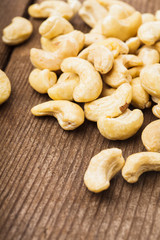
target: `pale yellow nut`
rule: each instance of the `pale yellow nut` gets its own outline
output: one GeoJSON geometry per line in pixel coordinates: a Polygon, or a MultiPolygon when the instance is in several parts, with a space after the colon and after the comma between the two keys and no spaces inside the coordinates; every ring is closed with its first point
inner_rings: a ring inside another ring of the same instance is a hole
{"type": "Polygon", "coordinates": [[[53,17],[50,17],[41,24],[39,28],[39,32],[42,36],[46,38],[51,39],[58,36],[59,35],[66,34],[74,30],[73,26],[65,19],[61,17],[55,16],[51,16],[53,17]]]}
{"type": "Polygon", "coordinates": [[[112,94],[117,90],[108,86],[106,85],[108,84],[103,83],[103,88],[100,96],[101,98],[104,97],[112,95],[112,94]]]}
{"type": "Polygon", "coordinates": [[[87,48],[86,48],[77,56],[80,58],[87,60],[93,64],[96,70],[100,72],[102,74],[108,73],[112,68],[113,67],[114,59],[113,53],[107,48],[105,47],[106,46],[93,44],[87,48]]]}
{"type": "Polygon", "coordinates": [[[137,37],[131,37],[133,38],[129,38],[126,42],[127,45],[129,49],[129,53],[131,54],[135,54],[138,49],[141,45],[141,42],[139,38],[137,37]]]}
{"type": "Polygon", "coordinates": [[[78,105],[69,101],[63,100],[59,100],[55,101],[51,101],[45,102],[36,106],[31,109],[32,114],[36,116],[54,116],[58,121],[58,122],[63,129],[66,130],[73,130],[80,126],[84,121],[84,113],[81,107],[78,105]]]}
{"type": "Polygon", "coordinates": [[[72,18],[73,16],[73,11],[69,5],[63,1],[45,1],[38,4],[34,4],[29,7],[28,10],[29,15],[35,18],[47,18],[51,16],[60,16],[66,18],[68,20],[72,18]]]}
{"type": "Polygon", "coordinates": [[[87,46],[88,46],[99,41],[105,40],[106,39],[105,36],[103,36],[102,34],[94,33],[89,32],[91,33],[86,33],[85,36],[85,41],[84,45],[87,46]]]}
{"type": "Polygon", "coordinates": [[[160,41],[156,42],[153,46],[158,52],[160,55],[160,41]]]}
{"type": "Polygon", "coordinates": [[[130,76],[131,74],[132,79],[139,77],[141,72],[143,68],[142,66],[140,67],[133,67],[129,69],[128,69],[130,76]]]}
{"type": "Polygon", "coordinates": [[[16,45],[21,43],[28,39],[31,35],[33,31],[33,27],[30,21],[22,17],[15,17],[14,19],[13,17],[11,24],[4,28],[3,30],[3,34],[2,38],[3,42],[9,45],[16,45]]]}
{"type": "Polygon", "coordinates": [[[55,73],[53,72],[51,72],[47,69],[42,70],[36,69],[35,69],[30,73],[29,78],[29,82],[33,89],[40,93],[44,94],[47,93],[48,89],[52,87],[57,81],[57,77],[55,73]]]}
{"type": "Polygon", "coordinates": [[[108,15],[111,16],[115,17],[117,19],[122,19],[126,18],[130,15],[123,6],[121,6],[118,4],[114,4],[110,6],[109,9],[108,15]]]}
{"type": "Polygon", "coordinates": [[[54,86],[49,89],[48,90],[48,94],[51,99],[56,100],[70,100],[70,101],[74,100],[73,97],[73,93],[75,88],[79,83],[79,76],[77,74],[71,73],[62,73],[57,82],[54,86]]]}
{"type": "Polygon", "coordinates": [[[85,115],[88,120],[97,122],[99,118],[103,116],[108,117],[116,117],[122,114],[128,107],[132,99],[132,88],[129,83],[124,83],[110,96],[103,97],[89,103],[87,103],[84,105],[85,115]]]}
{"type": "Polygon", "coordinates": [[[142,24],[149,22],[157,21],[156,20],[156,18],[153,14],[149,13],[145,13],[143,14],[142,15],[142,24]]]}
{"type": "MultiPolygon", "coordinates": [[[[84,34],[79,31],[74,31],[70,33],[65,35],[61,36],[61,39],[57,40],[55,40],[53,44],[52,42],[53,52],[51,52],[45,51],[40,49],[32,48],[30,52],[30,58],[32,63],[36,68],[43,69],[48,69],[52,71],[60,70],[60,66],[63,60],[68,57],[77,56],[82,47],[84,43],[84,34]]],[[[49,45],[45,45],[47,49],[47,47],[49,45]]]]}
{"type": "Polygon", "coordinates": [[[148,22],[144,24],[141,25],[138,31],[138,36],[143,43],[147,45],[154,45],[159,39],[160,41],[160,21],[151,21],[153,22],[148,22]]]}
{"type": "Polygon", "coordinates": [[[87,188],[91,191],[96,193],[100,192],[109,188],[110,184],[110,180],[121,170],[124,165],[125,162],[120,149],[116,148],[110,148],[112,149],[107,149],[102,151],[96,155],[92,158],[86,171],[84,177],[84,182],[87,188]]]}
{"type": "Polygon", "coordinates": [[[149,95],[142,86],[141,83],[141,81],[139,77],[132,79],[131,83],[132,89],[132,99],[131,104],[135,107],[141,109],[143,109],[151,107],[151,103],[149,95]]]}
{"type": "Polygon", "coordinates": [[[158,98],[154,96],[151,97],[153,102],[158,104],[158,103],[160,100],[160,98],[158,98]]]}
{"type": "Polygon", "coordinates": [[[155,64],[147,66],[141,71],[140,76],[142,87],[152,96],[156,96],[154,97],[160,98],[160,64],[155,64]]]}
{"type": "Polygon", "coordinates": [[[157,21],[160,21],[160,10],[157,10],[155,14],[155,17],[157,21]]]}
{"type": "Polygon", "coordinates": [[[113,37],[118,38],[123,41],[125,41],[132,37],[136,36],[138,29],[142,23],[142,18],[140,13],[138,12],[134,12],[132,15],[127,18],[119,20],[111,16],[106,17],[103,21],[102,24],[102,34],[106,37],[113,37]]]}
{"type": "Polygon", "coordinates": [[[87,0],[85,1],[84,1],[80,10],[79,9],[79,14],[83,21],[91,27],[93,28],[97,23],[97,22],[106,17],[108,14],[107,10],[102,6],[95,0],[87,0]]]}
{"type": "Polygon", "coordinates": [[[0,104],[4,103],[9,97],[11,93],[11,86],[10,81],[5,73],[1,70],[0,71],[0,104]]]}
{"type": "Polygon", "coordinates": [[[121,115],[115,118],[114,118],[103,116],[98,119],[97,125],[100,132],[104,137],[110,140],[125,140],[135,135],[142,125],[144,120],[142,111],[138,109],[133,109],[135,110],[131,111],[128,109],[121,115]]]}
{"type": "Polygon", "coordinates": [[[157,105],[153,106],[152,111],[154,115],[158,118],[160,118],[160,100],[157,105]]]}
{"type": "Polygon", "coordinates": [[[61,65],[61,70],[64,72],[69,72],[78,74],[78,75],[80,79],[79,83],[75,88],[73,94],[73,99],[77,102],[89,102],[95,100],[100,94],[102,90],[102,80],[100,75],[94,68],[92,64],[87,61],[83,59],[77,58],[75,58],[71,57],[73,58],[68,58],[63,61],[61,65]]]}
{"type": "Polygon", "coordinates": [[[143,131],[142,134],[141,139],[142,137],[142,141],[147,151],[156,152],[160,152],[160,120],[155,120],[157,121],[154,121],[147,125],[143,131]]]}
{"type": "Polygon", "coordinates": [[[131,155],[127,158],[126,162],[122,170],[122,175],[125,180],[130,183],[134,183],[138,181],[139,177],[145,172],[152,171],[160,171],[160,153],[150,152],[139,152],[141,153],[136,153],[131,155]]]}
{"type": "Polygon", "coordinates": [[[160,59],[160,56],[158,52],[154,47],[150,46],[145,46],[141,47],[138,51],[138,56],[142,61],[144,66],[151,65],[157,63],[159,63],[160,59]]]}
{"type": "Polygon", "coordinates": [[[76,14],[79,10],[80,9],[82,4],[81,3],[79,0],[67,0],[68,5],[69,5],[73,12],[73,14],[76,14]]]}
{"type": "Polygon", "coordinates": [[[137,66],[141,66],[142,65],[142,61],[139,57],[129,54],[131,55],[121,55],[116,58],[114,62],[114,64],[112,70],[108,73],[104,75],[103,74],[103,79],[105,83],[114,88],[116,88],[120,86],[122,84],[127,82],[130,83],[132,79],[132,78],[128,69],[129,68],[137,66]]]}

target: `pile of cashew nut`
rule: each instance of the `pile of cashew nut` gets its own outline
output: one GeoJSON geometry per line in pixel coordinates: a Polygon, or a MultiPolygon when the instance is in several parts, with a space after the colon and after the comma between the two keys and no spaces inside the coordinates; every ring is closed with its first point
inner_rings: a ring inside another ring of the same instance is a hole
{"type": "MultiPolygon", "coordinates": [[[[30,59],[35,69],[30,73],[29,82],[33,89],[42,94],[47,94],[52,100],[46,102],[33,107],[31,111],[33,115],[38,116],[50,115],[55,117],[60,125],[65,130],[73,130],[83,124],[85,119],[96,122],[99,132],[106,138],[112,140],[125,140],[135,135],[142,125],[144,120],[143,109],[149,108],[155,103],[152,109],[153,114],[160,119],[160,10],[155,15],[148,13],[142,14],[134,9],[132,6],[119,0],[85,0],[82,4],[77,0],[69,0],[66,2],[55,0],[44,0],[40,3],[31,5],[28,10],[31,17],[38,18],[47,18],[39,27],[40,40],[42,49],[32,48],[30,51],[30,59]],[[90,32],[85,34],[75,29],[69,21],[77,12],[84,22],[91,27],[90,32]],[[136,109],[130,110],[128,107],[132,105],[136,109]],[[79,103],[84,103],[84,109],[80,106],[79,103]]],[[[116,148],[104,150],[92,158],[84,177],[84,182],[88,189],[94,192],[99,192],[108,188],[112,177],[122,169],[122,175],[127,182],[131,183],[136,182],[143,172],[153,170],[160,171],[160,120],[158,120],[149,124],[144,130],[142,134],[142,141],[145,147],[148,152],[136,153],[128,157],[125,163],[121,150],[116,148]]],[[[30,35],[32,31],[32,26],[26,22],[23,32],[20,23],[21,19],[17,17],[13,19],[12,24],[5,28],[3,34],[3,41],[8,44],[17,44],[27,39],[30,35]]]]}

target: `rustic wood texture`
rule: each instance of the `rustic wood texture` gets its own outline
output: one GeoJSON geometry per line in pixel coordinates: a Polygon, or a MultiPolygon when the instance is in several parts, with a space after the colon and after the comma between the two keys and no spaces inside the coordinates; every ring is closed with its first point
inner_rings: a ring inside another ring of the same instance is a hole
{"type": "MultiPolygon", "coordinates": [[[[99,194],[90,193],[83,184],[83,176],[91,158],[101,150],[106,148],[117,147],[121,148],[125,157],[133,153],[144,150],[140,137],[143,128],[150,122],[155,119],[150,109],[145,111],[145,121],[141,130],[132,138],[126,141],[108,141],[100,135],[95,124],[86,120],[84,124],[73,132],[67,132],[62,130],[55,119],[51,117],[36,118],[31,115],[30,111],[31,107],[49,99],[48,97],[37,93],[29,86],[28,81],[29,74],[33,68],[29,60],[29,48],[34,47],[40,47],[38,29],[41,21],[31,19],[34,26],[34,33],[28,42],[14,48],[5,46],[0,39],[0,67],[5,70],[12,83],[12,93],[10,99],[0,107],[0,240],[59,239],[101,239],[144,240],[149,239],[160,240],[160,174],[153,172],[144,174],[137,183],[132,185],[125,182],[119,173],[111,182],[111,188],[99,194]]],[[[26,0],[0,0],[0,33],[3,27],[9,23],[12,17],[19,15],[27,17],[27,5],[34,1],[26,0]]],[[[160,6],[159,0],[127,1],[142,12],[155,12],[160,6]]],[[[77,29],[87,32],[89,28],[77,16],[71,21],[77,29]]]]}

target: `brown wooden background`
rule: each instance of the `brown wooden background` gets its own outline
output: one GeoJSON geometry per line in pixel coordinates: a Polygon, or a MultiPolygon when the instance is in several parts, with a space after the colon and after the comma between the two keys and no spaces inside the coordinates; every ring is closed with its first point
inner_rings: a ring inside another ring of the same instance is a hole
{"type": "MultiPolygon", "coordinates": [[[[95,123],[86,121],[80,128],[72,132],[66,132],[61,129],[54,118],[50,117],[37,118],[32,116],[30,112],[31,107],[50,99],[35,92],[28,84],[28,76],[32,69],[29,59],[29,48],[34,47],[40,47],[39,36],[37,31],[41,21],[31,19],[34,26],[34,33],[29,41],[15,48],[6,46],[0,41],[0,68],[6,72],[12,83],[12,94],[8,101],[0,107],[0,240],[63,239],[89,239],[110,240],[114,239],[131,240],[160,239],[160,174],[154,172],[144,174],[136,184],[131,185],[124,181],[119,173],[111,182],[111,188],[99,194],[90,193],[83,184],[83,176],[91,157],[101,150],[106,148],[117,147],[121,148],[125,157],[135,152],[144,151],[140,138],[142,129],[151,121],[155,119],[150,110],[145,111],[145,121],[142,128],[137,135],[127,141],[119,142],[108,141],[99,134],[95,123]]],[[[34,2],[33,0],[0,0],[0,35],[4,26],[8,25],[14,16],[24,16],[28,18],[27,11],[28,5],[34,2]]],[[[160,6],[160,0],[128,0],[128,2],[143,12],[155,12],[160,6]]],[[[76,28],[87,32],[89,28],[77,16],[71,21],[76,28]]]]}

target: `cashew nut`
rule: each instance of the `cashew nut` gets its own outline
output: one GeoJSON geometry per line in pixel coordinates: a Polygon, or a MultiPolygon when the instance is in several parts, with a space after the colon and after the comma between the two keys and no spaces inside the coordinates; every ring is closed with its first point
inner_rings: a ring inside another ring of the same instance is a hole
{"type": "Polygon", "coordinates": [[[132,79],[136,78],[140,76],[140,73],[143,68],[144,67],[135,67],[128,69],[130,76],[131,74],[132,79]]]}
{"type": "Polygon", "coordinates": [[[160,40],[160,21],[151,21],[153,22],[148,22],[141,25],[138,31],[138,36],[143,43],[147,45],[153,45],[157,42],[156,41],[160,40]]]}
{"type": "Polygon", "coordinates": [[[54,116],[58,121],[58,122],[60,125],[64,130],[73,130],[81,125],[84,121],[84,113],[81,107],[78,105],[74,103],[68,101],[62,100],[58,100],[56,101],[51,101],[45,102],[36,106],[31,109],[32,114],[36,116],[47,116],[45,115],[54,116]]]}
{"type": "Polygon", "coordinates": [[[75,58],[71,57],[73,58],[68,58],[63,61],[61,65],[61,70],[64,72],[69,72],[78,74],[80,78],[79,84],[75,87],[73,94],[73,99],[78,102],[87,102],[95,100],[100,94],[102,90],[102,80],[99,74],[94,68],[91,63],[83,59],[77,58],[75,58]]]}
{"type": "Polygon", "coordinates": [[[79,10],[81,7],[81,2],[78,0],[67,0],[68,5],[69,5],[73,12],[73,14],[76,14],[79,10]]]}
{"type": "Polygon", "coordinates": [[[89,103],[87,103],[84,105],[85,115],[87,119],[93,121],[97,122],[98,120],[101,116],[110,117],[116,117],[122,114],[128,107],[132,99],[132,88],[129,83],[124,83],[110,96],[103,97],[89,103]]]}
{"type": "Polygon", "coordinates": [[[33,27],[30,21],[22,17],[15,17],[14,19],[13,17],[11,24],[4,28],[3,30],[3,34],[2,38],[3,42],[9,45],[15,45],[19,44],[23,42],[29,38],[33,31],[33,27]]]}
{"type": "Polygon", "coordinates": [[[0,104],[1,104],[6,101],[9,97],[11,93],[11,85],[9,80],[6,74],[1,70],[0,71],[0,104]]]}
{"type": "Polygon", "coordinates": [[[153,102],[158,104],[158,103],[160,100],[160,98],[158,98],[154,96],[151,97],[153,102]]]}
{"type": "Polygon", "coordinates": [[[131,54],[135,54],[139,47],[140,47],[141,43],[140,39],[137,37],[133,37],[129,39],[126,41],[126,43],[129,49],[129,53],[131,54]]]}
{"type": "Polygon", "coordinates": [[[57,81],[57,77],[55,73],[53,72],[51,72],[47,69],[42,70],[36,69],[35,69],[30,73],[29,78],[29,82],[33,89],[40,93],[45,94],[43,93],[47,93],[47,90],[53,86],[56,82],[57,81]]]}
{"type": "Polygon", "coordinates": [[[85,36],[85,41],[84,45],[87,46],[88,46],[99,41],[105,40],[106,38],[101,34],[95,33],[89,32],[91,33],[86,33],[85,36]]]}
{"type": "MultiPolygon", "coordinates": [[[[32,48],[30,52],[30,58],[33,65],[38,68],[43,69],[48,69],[52,71],[60,70],[60,66],[62,62],[65,58],[73,56],[77,56],[79,51],[80,51],[83,46],[84,42],[84,34],[79,31],[73,31],[73,32],[63,35],[54,40],[54,42],[51,42],[51,47],[50,45],[48,46],[53,48],[53,52],[51,52],[45,51],[40,49],[32,48]]],[[[47,48],[48,44],[44,46],[47,48]]]]}
{"type": "Polygon", "coordinates": [[[157,21],[156,20],[156,18],[153,14],[149,13],[145,13],[143,14],[142,15],[142,24],[149,22],[157,21]]]}
{"type": "Polygon", "coordinates": [[[160,64],[155,64],[147,66],[141,71],[140,75],[141,83],[143,88],[152,96],[154,96],[160,98],[160,64]]]}
{"type": "Polygon", "coordinates": [[[47,18],[51,16],[60,16],[66,18],[68,20],[72,18],[73,16],[73,11],[70,6],[66,2],[62,1],[45,1],[38,4],[34,4],[29,7],[28,10],[29,15],[35,18],[47,18]]]}
{"type": "Polygon", "coordinates": [[[158,52],[154,47],[150,46],[144,46],[138,50],[138,56],[142,61],[144,66],[151,65],[157,63],[159,63],[160,59],[160,56],[158,52]]]}
{"type": "Polygon", "coordinates": [[[127,158],[126,162],[122,170],[122,175],[125,180],[130,183],[134,183],[137,182],[141,174],[148,171],[160,171],[160,153],[150,152],[139,152],[141,153],[136,153],[131,155],[127,158]]]}
{"type": "Polygon", "coordinates": [[[59,35],[66,34],[74,30],[73,26],[66,20],[64,18],[56,16],[51,16],[53,17],[50,17],[46,20],[40,25],[39,32],[42,36],[46,38],[51,39],[58,36],[59,35]]]}
{"type": "Polygon", "coordinates": [[[108,86],[106,85],[108,84],[103,83],[103,88],[100,96],[101,98],[104,97],[112,95],[112,94],[117,90],[108,86]]]}
{"type": "Polygon", "coordinates": [[[73,93],[75,88],[79,83],[79,76],[77,74],[71,73],[62,73],[57,82],[54,86],[49,89],[48,90],[48,94],[51,99],[56,100],[73,100],[73,93]]]}
{"type": "Polygon", "coordinates": [[[96,193],[100,192],[109,188],[110,184],[110,180],[121,170],[124,165],[125,162],[120,149],[116,148],[112,148],[112,149],[103,150],[92,158],[86,171],[84,177],[84,182],[87,188],[91,191],[96,193]]]}
{"type": "Polygon", "coordinates": [[[160,118],[160,100],[157,105],[153,106],[152,111],[154,115],[158,118],[160,118]]]}

